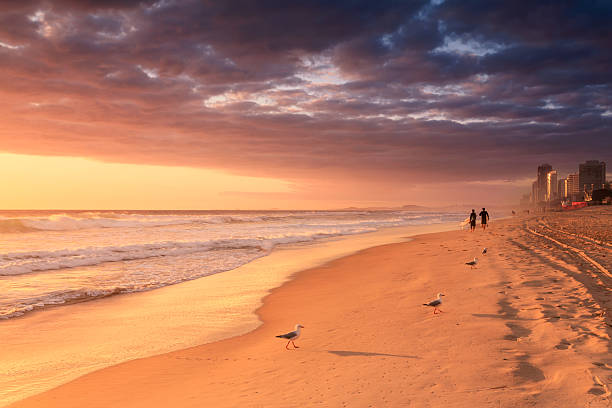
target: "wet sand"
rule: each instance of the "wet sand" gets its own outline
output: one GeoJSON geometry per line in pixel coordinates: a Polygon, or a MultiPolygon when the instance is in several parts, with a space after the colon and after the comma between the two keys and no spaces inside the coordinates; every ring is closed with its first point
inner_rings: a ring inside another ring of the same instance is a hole
{"type": "MultiPolygon", "coordinates": [[[[570,231],[564,214],[492,222],[488,232],[459,231],[422,235],[409,242],[374,247],[305,271],[267,296],[257,313],[264,324],[248,334],[212,343],[128,362],[94,372],[52,390],[16,403],[13,407],[199,407],[203,406],[228,407],[374,406],[453,407],[609,407],[612,382],[612,322],[610,315],[612,252],[605,232],[594,237],[587,226],[570,231]],[[284,350],[285,343],[273,336],[291,330],[297,322],[305,326],[298,350],[284,350]],[[443,313],[437,315],[421,304],[433,298],[438,291],[444,293],[443,313]],[[480,262],[475,270],[463,263],[478,255],[480,262]],[[489,252],[484,256],[479,253],[486,246],[489,252]]],[[[607,208],[588,208],[582,214],[592,216],[596,225],[608,215],[607,208]]]]}

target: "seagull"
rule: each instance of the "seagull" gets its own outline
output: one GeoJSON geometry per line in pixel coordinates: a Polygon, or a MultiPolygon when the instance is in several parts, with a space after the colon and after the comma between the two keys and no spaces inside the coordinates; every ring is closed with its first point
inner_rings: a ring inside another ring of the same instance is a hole
{"type": "Polygon", "coordinates": [[[469,265],[470,265],[472,269],[477,265],[478,261],[478,260],[476,257],[472,260],[474,261],[467,262],[464,264],[469,265]]]}
{"type": "Polygon", "coordinates": [[[427,303],[423,304],[425,306],[429,306],[434,308],[433,314],[437,314],[436,310],[437,311],[441,313],[444,312],[438,308],[442,303],[442,301],[441,297],[445,295],[444,294],[438,293],[437,295],[437,299],[435,299],[427,303]]]}
{"type": "Polygon", "coordinates": [[[487,247],[486,247],[482,250],[482,254],[485,255],[487,252],[487,247]]]}
{"type": "Polygon", "coordinates": [[[286,345],[286,349],[290,349],[288,347],[289,343],[293,344],[294,348],[300,348],[294,344],[294,341],[298,339],[300,336],[301,328],[305,327],[300,324],[296,324],[295,329],[294,331],[284,334],[275,336],[278,338],[288,339],[288,343],[286,345]]]}

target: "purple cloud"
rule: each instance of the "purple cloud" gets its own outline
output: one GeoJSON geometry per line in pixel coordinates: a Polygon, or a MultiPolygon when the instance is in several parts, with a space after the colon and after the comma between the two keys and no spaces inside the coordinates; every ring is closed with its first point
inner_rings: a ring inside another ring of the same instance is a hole
{"type": "Polygon", "coordinates": [[[573,2],[487,3],[472,1],[287,2],[114,1],[64,1],[35,1],[4,2],[0,6],[0,96],[4,130],[0,130],[0,150],[26,153],[79,155],[113,161],[214,167],[237,173],[298,179],[363,177],[373,181],[410,176],[423,182],[517,179],[533,176],[534,169],[542,160],[569,169],[588,157],[612,162],[610,145],[612,72],[609,49],[611,7],[608,2],[573,2]]]}

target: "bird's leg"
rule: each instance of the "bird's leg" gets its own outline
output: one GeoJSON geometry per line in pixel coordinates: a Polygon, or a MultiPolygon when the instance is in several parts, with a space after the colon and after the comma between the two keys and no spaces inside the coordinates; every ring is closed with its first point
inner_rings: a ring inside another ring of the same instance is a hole
{"type": "Polygon", "coordinates": [[[436,311],[438,310],[435,306],[434,309],[433,314],[437,314],[436,311]]]}
{"type": "Polygon", "coordinates": [[[286,349],[289,350],[288,345],[289,345],[291,341],[287,341],[289,342],[286,344],[286,349]]]}
{"type": "Polygon", "coordinates": [[[442,313],[444,312],[440,309],[438,309],[439,314],[440,313],[442,313]]]}
{"type": "Polygon", "coordinates": [[[290,342],[293,344],[294,348],[299,348],[299,347],[295,345],[296,344],[292,341],[290,342]]]}

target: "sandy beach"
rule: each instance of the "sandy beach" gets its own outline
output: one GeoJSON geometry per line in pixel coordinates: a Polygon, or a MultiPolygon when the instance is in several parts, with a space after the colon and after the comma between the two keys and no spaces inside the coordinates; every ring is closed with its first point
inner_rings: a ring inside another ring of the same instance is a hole
{"type": "Polygon", "coordinates": [[[581,210],[571,214],[558,214],[494,221],[486,232],[457,231],[420,235],[408,242],[376,246],[302,272],[267,296],[257,313],[263,324],[253,331],[237,337],[143,359],[134,360],[96,371],[49,391],[15,403],[10,407],[300,407],[304,406],[397,407],[507,407],[516,406],[561,407],[609,407],[612,382],[612,319],[610,315],[612,279],[611,209],[602,207],[581,210]],[[285,342],[274,336],[291,330],[297,322],[305,326],[296,350],[285,350],[285,342]],[[441,314],[434,315],[431,309],[422,305],[440,292],[445,295],[441,314]],[[478,256],[478,267],[472,270],[465,262],[478,256]],[[486,255],[481,254],[483,246],[489,248],[486,255]]]}
{"type": "Polygon", "coordinates": [[[456,223],[432,224],[386,228],[370,233],[331,238],[306,245],[288,245],[273,251],[269,254],[232,270],[149,291],[108,297],[91,301],[52,307],[16,318],[0,321],[0,336],[3,346],[0,350],[0,407],[46,391],[91,372],[127,361],[183,349],[248,333],[262,324],[255,312],[270,290],[280,286],[298,272],[315,267],[366,248],[388,243],[405,242],[408,236],[457,229],[456,223]]]}

